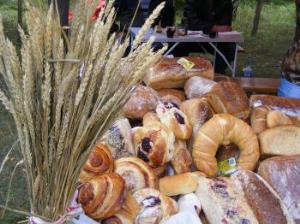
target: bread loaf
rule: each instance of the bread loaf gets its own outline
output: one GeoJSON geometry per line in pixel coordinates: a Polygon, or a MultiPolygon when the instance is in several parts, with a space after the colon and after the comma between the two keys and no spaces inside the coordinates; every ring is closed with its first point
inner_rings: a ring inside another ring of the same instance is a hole
{"type": "Polygon", "coordinates": [[[264,95],[252,95],[250,99],[250,106],[253,107],[266,106],[270,108],[272,110],[277,110],[282,112],[287,115],[292,116],[299,116],[300,114],[300,99],[296,99],[280,97],[276,96],[264,95]]]}
{"type": "Polygon", "coordinates": [[[199,176],[205,176],[204,174],[200,172],[196,172],[192,173],[188,172],[190,173],[179,174],[174,176],[167,176],[159,180],[159,190],[164,194],[168,196],[171,196],[182,195],[194,192],[196,189],[198,184],[198,180],[199,176]]]}
{"type": "Polygon", "coordinates": [[[237,189],[241,189],[247,202],[254,213],[256,217],[260,224],[271,224],[275,223],[278,224],[282,224],[293,223],[293,222],[288,212],[286,206],[282,202],[277,194],[269,185],[269,184],[256,174],[250,171],[240,170],[232,175],[231,178],[236,186],[237,189]]]}
{"type": "Polygon", "coordinates": [[[174,59],[167,58],[163,58],[153,67],[149,71],[144,80],[147,85],[155,89],[176,88],[183,88],[186,81],[190,78],[194,76],[199,76],[204,77],[209,79],[213,79],[214,75],[213,67],[211,63],[207,60],[201,57],[186,57],[186,59],[195,65],[190,69],[186,69],[182,64],[178,63],[179,58],[172,58],[174,59]]]}
{"type": "Polygon", "coordinates": [[[300,154],[300,127],[289,125],[287,126],[281,126],[269,129],[266,130],[259,134],[259,139],[261,152],[262,156],[266,156],[287,155],[293,155],[300,154]]]}
{"type": "Polygon", "coordinates": [[[247,119],[250,113],[249,102],[248,98],[244,90],[237,83],[229,81],[222,81],[214,85],[214,86],[208,95],[208,99],[211,106],[216,113],[228,113],[233,115],[241,119],[247,119]]]}
{"type": "Polygon", "coordinates": [[[199,177],[199,181],[198,186],[196,193],[201,203],[205,216],[210,224],[220,224],[224,223],[237,224],[244,224],[246,223],[257,224],[259,223],[247,202],[244,197],[242,192],[237,188],[229,178],[222,178],[208,179],[203,177],[199,177]]]}
{"type": "Polygon", "coordinates": [[[185,101],[186,99],[185,93],[183,91],[176,89],[161,89],[157,91],[160,97],[168,96],[172,96],[176,97],[181,101],[185,101]]]}
{"type": "Polygon", "coordinates": [[[300,205],[299,207],[300,199],[300,171],[299,173],[300,167],[300,155],[296,155],[294,156],[286,156],[274,157],[267,159],[260,163],[258,170],[258,174],[267,181],[270,185],[276,192],[282,200],[295,222],[299,224],[300,222],[300,205]]]}
{"type": "Polygon", "coordinates": [[[133,119],[142,119],[143,117],[147,112],[154,111],[160,98],[156,91],[151,88],[144,86],[140,85],[138,86],[137,86],[132,95],[128,101],[125,105],[123,109],[123,113],[125,117],[133,119]]]}
{"type": "Polygon", "coordinates": [[[201,77],[196,76],[191,78],[185,83],[184,90],[185,88],[185,93],[188,99],[197,98],[201,97],[210,92],[216,83],[212,80],[201,77]]]}
{"type": "Polygon", "coordinates": [[[256,133],[258,134],[267,129],[267,121],[266,123],[267,118],[267,114],[268,114],[270,110],[268,107],[264,106],[260,106],[252,109],[251,114],[251,119],[250,117],[251,122],[251,126],[255,132],[256,133]]]}

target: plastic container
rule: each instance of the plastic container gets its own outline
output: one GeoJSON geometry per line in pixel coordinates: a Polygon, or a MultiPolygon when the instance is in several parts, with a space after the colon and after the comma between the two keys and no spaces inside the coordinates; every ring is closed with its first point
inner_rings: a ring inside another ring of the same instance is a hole
{"type": "Polygon", "coordinates": [[[290,98],[300,98],[300,86],[296,85],[297,84],[292,83],[287,80],[283,78],[281,78],[280,81],[280,85],[277,93],[278,95],[278,96],[290,98]]]}
{"type": "Polygon", "coordinates": [[[251,67],[250,66],[249,64],[248,67],[247,65],[244,69],[243,67],[243,76],[246,77],[252,77],[253,75],[253,71],[251,67]]]}

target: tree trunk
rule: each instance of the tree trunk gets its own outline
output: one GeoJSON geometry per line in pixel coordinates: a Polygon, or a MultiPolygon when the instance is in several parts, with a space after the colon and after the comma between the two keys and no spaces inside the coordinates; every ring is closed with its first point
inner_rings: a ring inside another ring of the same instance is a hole
{"type": "Polygon", "coordinates": [[[253,27],[251,35],[254,36],[257,34],[259,26],[260,17],[263,6],[264,0],[257,0],[256,7],[255,15],[254,18],[253,23],[253,27]]]}
{"type": "Polygon", "coordinates": [[[300,0],[295,0],[296,8],[296,26],[295,37],[295,41],[296,41],[300,40],[300,0]]]}
{"type": "Polygon", "coordinates": [[[22,19],[23,5],[23,0],[17,0],[17,6],[18,16],[17,14],[18,18],[17,21],[18,25],[22,27],[23,23],[22,25],[22,19]]]}

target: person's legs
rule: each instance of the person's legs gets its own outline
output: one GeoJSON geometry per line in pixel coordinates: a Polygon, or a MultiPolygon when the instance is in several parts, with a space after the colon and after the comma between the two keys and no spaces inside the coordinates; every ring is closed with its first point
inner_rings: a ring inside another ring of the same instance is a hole
{"type": "Polygon", "coordinates": [[[176,48],[171,52],[169,53],[171,54],[175,56],[175,57],[179,57],[188,56],[190,53],[203,52],[203,49],[202,49],[200,44],[198,43],[179,43],[176,48]]]}
{"type": "MultiPolygon", "coordinates": [[[[218,48],[224,55],[229,63],[233,63],[232,62],[234,59],[235,54],[235,50],[236,44],[234,43],[218,43],[218,48]]],[[[219,54],[216,55],[215,66],[215,73],[224,74],[225,74],[226,70],[228,66],[227,65],[223,59],[219,54]]]]}

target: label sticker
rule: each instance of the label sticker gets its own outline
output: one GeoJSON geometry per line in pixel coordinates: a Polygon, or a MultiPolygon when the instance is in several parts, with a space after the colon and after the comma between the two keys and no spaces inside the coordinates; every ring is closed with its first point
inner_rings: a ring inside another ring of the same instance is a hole
{"type": "Polygon", "coordinates": [[[236,159],[233,157],[232,157],[228,159],[220,162],[218,162],[218,175],[221,176],[228,176],[232,174],[237,170],[237,166],[236,159]]]}
{"type": "Polygon", "coordinates": [[[194,63],[184,58],[181,58],[176,62],[181,65],[188,71],[192,69],[195,65],[194,63]]]}

